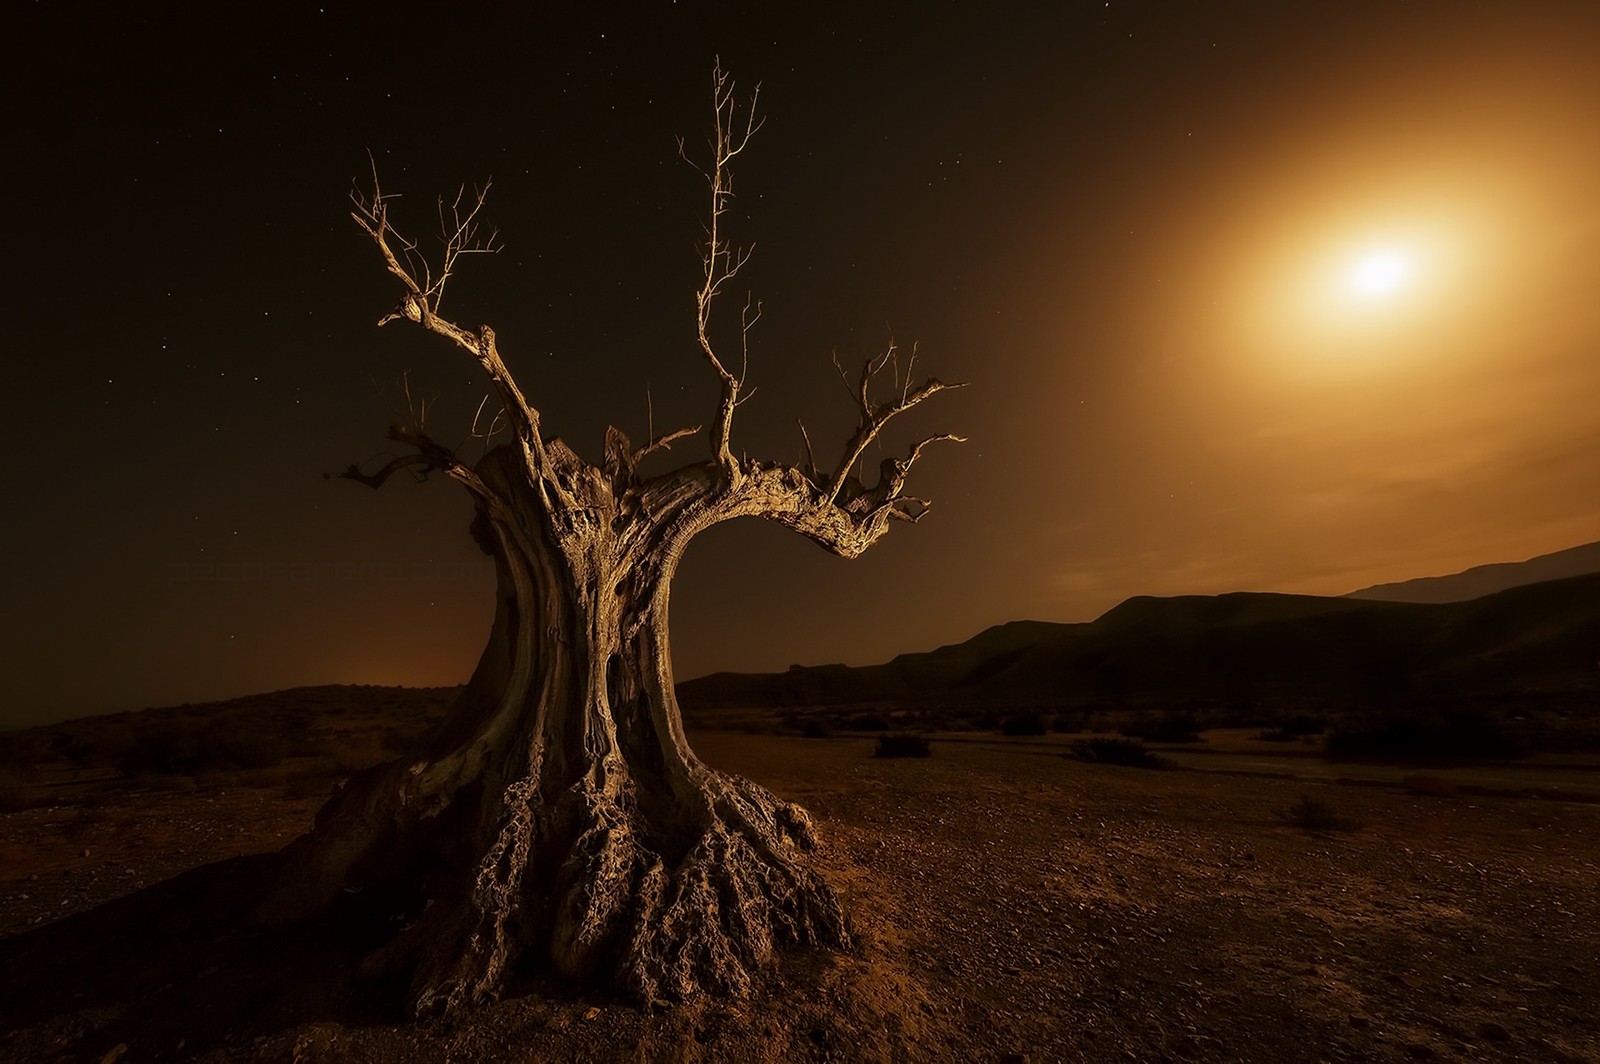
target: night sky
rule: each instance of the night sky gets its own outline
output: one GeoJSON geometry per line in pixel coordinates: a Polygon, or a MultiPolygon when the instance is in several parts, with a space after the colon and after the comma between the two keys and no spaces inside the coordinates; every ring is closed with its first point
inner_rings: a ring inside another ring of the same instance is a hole
{"type": "Polygon", "coordinates": [[[1546,552],[1600,537],[1600,3],[1121,2],[1032,4],[502,5],[445,9],[258,4],[254,23],[157,5],[8,4],[4,385],[13,459],[4,464],[4,725],[321,683],[448,684],[466,679],[492,619],[492,569],[466,533],[471,503],[443,478],[371,491],[321,474],[385,454],[384,430],[405,413],[403,374],[441,439],[461,439],[487,384],[455,349],[413,327],[373,328],[398,296],[345,202],[371,152],[410,229],[427,232],[438,193],[493,177],[488,212],[505,245],[452,281],[456,320],[487,323],[549,430],[595,459],[608,421],[632,435],[709,420],[717,393],[692,339],[702,188],[675,145],[705,143],[713,57],[760,95],[767,122],[736,171],[735,237],[756,247],[741,284],[764,302],[734,444],[757,456],[796,460],[799,415],[830,461],[854,422],[829,356],[855,364],[894,337],[937,376],[972,382],[905,417],[901,437],[958,430],[972,441],[928,452],[910,486],[934,510],[851,563],[774,526],[738,521],[695,542],[674,588],[673,640],[679,676],[829,662],[865,663],[958,640],[1006,619],[1087,620],[1129,595],[1266,590],[1325,594],[1546,552]]]}

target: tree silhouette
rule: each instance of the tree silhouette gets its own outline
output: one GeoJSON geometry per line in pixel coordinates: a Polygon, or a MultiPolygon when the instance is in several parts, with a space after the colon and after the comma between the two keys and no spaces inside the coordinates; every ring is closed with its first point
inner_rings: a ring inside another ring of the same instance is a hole
{"type": "Polygon", "coordinates": [[[521,959],[547,963],[567,978],[603,981],[647,1003],[671,1001],[703,992],[741,992],[777,948],[793,945],[847,946],[851,935],[839,900],[806,859],[815,841],[808,813],[744,779],[715,771],[697,760],[686,741],[675,696],[668,640],[668,602],[672,577],[689,541],[717,523],[748,515],[781,523],[841,557],[857,557],[899,520],[918,521],[929,503],[903,493],[908,476],[927,446],[955,435],[927,435],[900,457],[884,458],[871,485],[862,478],[863,457],[892,420],[950,386],[932,378],[914,385],[892,345],[847,379],[860,419],[835,467],[819,467],[806,437],[803,467],[735,457],[731,429],[744,395],[745,341],[758,310],[745,304],[737,365],[711,340],[712,311],[749,256],[724,236],[733,162],[758,130],[754,96],[741,108],[720,64],[714,72],[712,156],[700,169],[711,194],[695,313],[698,348],[721,388],[706,458],[648,478],[638,472],[641,459],[701,429],[674,431],[637,445],[610,427],[598,466],[541,432],[539,413],[507,368],[490,327],[465,328],[442,313],[444,291],[467,255],[495,247],[480,223],[485,192],[440,205],[442,248],[431,258],[394,229],[390,197],[378,184],[352,195],[352,215],[402,289],[398,307],[379,322],[409,321],[448,340],[482,366],[499,398],[499,421],[510,436],[471,465],[418,427],[390,430],[407,451],[371,473],[352,465],[342,476],[377,488],[398,470],[439,471],[465,488],[476,502],[473,536],[497,564],[497,605],[492,634],[460,701],[435,734],[410,756],[357,775],[320,811],[314,830],[291,845],[262,915],[272,920],[309,918],[350,900],[386,917],[384,942],[364,962],[368,972],[407,975],[410,1002],[418,1013],[448,1012],[493,997],[521,959]]]}

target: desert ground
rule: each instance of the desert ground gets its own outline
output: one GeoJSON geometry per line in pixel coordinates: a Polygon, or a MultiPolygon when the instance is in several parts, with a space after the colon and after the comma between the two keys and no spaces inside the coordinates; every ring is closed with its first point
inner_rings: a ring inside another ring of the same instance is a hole
{"type": "MultiPolygon", "coordinates": [[[[750,777],[813,811],[824,843],[818,861],[844,898],[860,941],[856,952],[787,954],[750,998],[644,1011],[594,989],[563,986],[533,971],[502,1000],[463,1019],[406,1021],[382,991],[352,977],[362,930],[335,926],[265,934],[236,915],[277,848],[303,831],[347,764],[304,747],[262,768],[220,766],[173,774],[12,767],[0,814],[0,1058],[9,1061],[922,1061],[1600,1061],[1600,766],[1577,759],[1428,770],[1329,764],[1301,749],[1277,751],[1244,735],[1213,735],[1164,771],[1085,762],[1068,756],[1070,736],[934,735],[929,758],[875,758],[872,736],[813,738],[698,729],[691,740],[707,763],[750,777]],[[1337,823],[1312,831],[1282,815],[1305,797],[1337,823]]],[[[374,761],[380,714],[335,731],[374,761]]]]}

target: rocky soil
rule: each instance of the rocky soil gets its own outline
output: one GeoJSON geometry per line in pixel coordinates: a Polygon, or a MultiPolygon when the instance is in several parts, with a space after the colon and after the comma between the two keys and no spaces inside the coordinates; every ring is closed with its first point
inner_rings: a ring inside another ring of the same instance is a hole
{"type": "Polygon", "coordinates": [[[700,733],[694,745],[711,764],[747,775],[813,810],[826,843],[820,860],[848,904],[862,940],[857,953],[790,955],[749,1000],[695,1003],[655,1014],[530,972],[512,996],[461,1021],[403,1022],[382,992],[350,978],[360,929],[326,928],[265,936],[230,919],[228,899],[248,894],[270,852],[307,827],[323,792],[292,773],[219,775],[161,789],[68,785],[0,816],[0,1058],[8,1061],[630,1061],[955,1060],[970,1061],[1600,1061],[1600,806],[1573,802],[1447,794],[1200,771],[1157,771],[1084,764],[1020,742],[935,742],[929,760],[875,760],[870,741],[700,733]],[[1358,824],[1353,830],[1318,833],[1291,826],[1277,814],[1305,793],[1358,824]]]}

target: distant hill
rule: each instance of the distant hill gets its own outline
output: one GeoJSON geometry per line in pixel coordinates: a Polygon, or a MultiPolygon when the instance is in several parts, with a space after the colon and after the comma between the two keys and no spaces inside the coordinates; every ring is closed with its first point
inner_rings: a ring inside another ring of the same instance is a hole
{"type": "Polygon", "coordinates": [[[1600,572],[1600,542],[1594,542],[1518,562],[1481,565],[1458,573],[1376,585],[1349,593],[1346,597],[1370,600],[1422,603],[1441,603],[1466,601],[1511,588],[1535,583],[1600,572]]]}
{"type": "Polygon", "coordinates": [[[393,756],[438,722],[455,700],[459,688],[412,688],[359,685],[327,685],[292,689],[217,702],[185,705],[78,718],[0,735],[0,776],[7,766],[34,765],[56,761],[133,773],[195,774],[199,772],[271,768],[288,759],[315,759],[331,770],[363,767],[393,756]]]}
{"type": "MultiPolygon", "coordinates": [[[[1600,708],[1600,572],[1522,585],[1468,601],[1432,603],[1255,593],[1128,599],[1090,623],[1017,621],[992,627],[965,641],[871,666],[798,666],[776,674],[714,673],[677,685],[685,712],[840,707],[973,710],[1152,709],[1206,706],[1303,710],[1494,703],[1588,716],[1600,708]]],[[[82,718],[0,736],[0,768],[59,760],[132,772],[194,772],[256,768],[309,757],[341,770],[373,763],[403,748],[442,719],[459,690],[329,686],[297,689],[215,703],[82,718]]],[[[1600,544],[1545,557],[1564,558],[1600,544]]]]}
{"type": "Polygon", "coordinates": [[[958,707],[1166,706],[1198,703],[1346,707],[1408,701],[1455,702],[1537,694],[1593,700],[1600,691],[1600,573],[1517,587],[1468,602],[1428,604],[1256,593],[1129,599],[1088,624],[1015,622],[988,629],[965,642],[867,667],[826,666],[759,675],[720,673],[679,684],[679,698],[686,710],[847,705],[958,707]]]}

